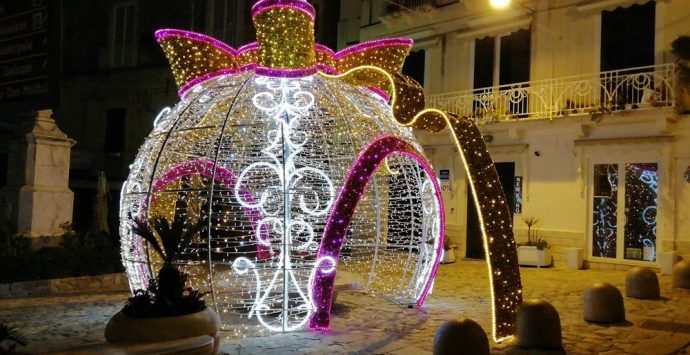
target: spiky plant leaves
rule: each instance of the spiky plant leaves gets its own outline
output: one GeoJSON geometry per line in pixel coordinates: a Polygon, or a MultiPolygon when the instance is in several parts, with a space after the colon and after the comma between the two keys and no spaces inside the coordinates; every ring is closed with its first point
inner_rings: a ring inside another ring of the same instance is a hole
{"type": "Polygon", "coordinates": [[[160,245],[155,235],[146,222],[138,219],[133,218],[129,216],[133,223],[132,231],[146,241],[156,252],[161,258],[165,260],[165,254],[160,245]]]}
{"type": "Polygon", "coordinates": [[[161,217],[156,217],[149,220],[148,224],[133,219],[134,226],[133,231],[147,241],[163,260],[163,265],[159,270],[156,278],[149,281],[148,290],[136,290],[134,297],[130,298],[122,311],[128,315],[138,317],[152,317],[182,315],[202,311],[206,307],[203,299],[204,293],[185,287],[188,275],[177,268],[175,263],[181,251],[187,246],[191,244],[193,238],[202,228],[203,223],[188,224],[185,219],[179,218],[174,219],[171,225],[167,219],[161,217]]]}
{"type": "Polygon", "coordinates": [[[24,346],[28,345],[28,339],[22,335],[14,326],[10,326],[0,323],[0,344],[4,341],[8,341],[24,346]]]}
{"type": "Polygon", "coordinates": [[[164,217],[156,217],[150,222],[159,236],[164,250],[164,261],[167,263],[171,263],[175,261],[183,247],[188,246],[191,242],[195,234],[198,233],[201,228],[201,223],[192,224],[188,224],[186,220],[182,218],[175,218],[171,224],[164,217]]]}

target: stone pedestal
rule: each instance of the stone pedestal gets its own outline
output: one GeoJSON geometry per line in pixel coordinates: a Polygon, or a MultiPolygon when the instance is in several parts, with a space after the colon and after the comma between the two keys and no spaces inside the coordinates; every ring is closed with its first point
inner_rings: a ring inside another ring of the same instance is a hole
{"type": "Polygon", "coordinates": [[[58,234],[62,223],[71,223],[72,219],[73,197],[73,192],[68,188],[71,147],[76,143],[57,127],[55,121],[51,118],[52,110],[43,110],[38,112],[33,129],[27,135],[27,149],[25,179],[19,193],[18,220],[18,232],[29,237],[50,236],[58,234]]]}

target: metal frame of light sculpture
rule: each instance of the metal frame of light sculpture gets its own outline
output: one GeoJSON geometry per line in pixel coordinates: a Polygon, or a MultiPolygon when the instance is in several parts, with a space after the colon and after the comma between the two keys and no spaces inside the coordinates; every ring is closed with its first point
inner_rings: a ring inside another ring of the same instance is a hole
{"type": "MultiPolygon", "coordinates": [[[[174,166],[165,172],[154,181],[151,191],[152,192],[150,202],[152,206],[155,202],[156,193],[161,192],[172,183],[178,179],[185,177],[196,176],[208,178],[212,178],[218,185],[228,189],[235,189],[235,195],[240,196],[244,200],[250,201],[250,205],[243,205],[244,216],[252,225],[257,242],[258,258],[263,259],[267,258],[272,254],[272,250],[266,246],[266,240],[268,233],[265,225],[261,224],[262,218],[261,210],[251,205],[253,198],[252,193],[238,183],[238,179],[232,171],[224,167],[220,166],[209,160],[194,160],[180,163],[174,166]]],[[[147,208],[148,202],[146,198],[141,204],[139,216],[145,219],[144,212],[147,208]]]]}
{"type": "MultiPolygon", "coordinates": [[[[251,43],[236,50],[211,37],[191,32],[175,30],[161,30],[156,33],[156,38],[166,54],[184,102],[189,106],[188,93],[202,93],[214,89],[234,76],[240,76],[252,71],[247,81],[259,74],[268,78],[265,92],[254,97],[255,111],[271,116],[279,126],[281,137],[289,136],[290,113],[277,115],[270,113],[277,107],[283,111],[287,107],[280,103],[276,106],[264,105],[285,93],[283,83],[288,79],[298,82],[316,73],[322,78],[339,81],[350,86],[366,88],[384,99],[390,98],[390,109],[384,116],[392,115],[398,127],[412,127],[433,132],[448,127],[463,162],[479,217],[491,284],[493,328],[494,339],[500,341],[514,334],[514,320],[516,308],[521,302],[521,283],[514,240],[506,201],[501,190],[496,171],[479,131],[471,120],[458,117],[454,114],[433,109],[425,109],[424,95],[419,84],[399,73],[412,44],[410,39],[385,39],[359,44],[336,53],[314,42],[314,9],[306,0],[260,0],[252,9],[252,16],[257,32],[257,43],[251,43]],[[282,84],[271,87],[270,82],[282,84]]],[[[270,163],[262,162],[262,169],[272,170],[283,176],[281,186],[285,202],[291,199],[284,194],[289,183],[287,177],[300,167],[290,167],[288,158],[277,165],[271,158],[271,149],[277,148],[275,139],[276,133],[263,153],[270,163]]],[[[314,270],[320,270],[318,275],[313,272],[309,277],[309,283],[327,285],[316,278],[332,279],[338,259],[325,254],[313,262],[314,270]]],[[[300,292],[307,315],[313,311],[313,297],[323,302],[324,291],[310,288],[305,296],[300,292]]],[[[285,245],[289,235],[289,222],[283,221],[283,238],[279,261],[284,273],[288,271],[285,245]]],[[[237,258],[232,266],[236,274],[245,275],[250,269],[252,260],[237,258]]],[[[282,147],[288,151],[283,160],[298,151],[300,147],[283,142],[282,147]]],[[[121,230],[127,239],[128,246],[136,239],[125,224],[121,230]]],[[[261,302],[254,302],[251,315],[263,311],[261,302]]],[[[239,198],[241,205],[261,208],[253,203],[239,198]]],[[[308,95],[292,98],[304,104],[308,95]]],[[[261,299],[261,287],[257,287],[255,301],[261,299]]],[[[245,180],[246,173],[243,169],[237,182],[245,180]]],[[[131,191],[140,195],[143,185],[131,191]]],[[[262,219],[271,217],[266,211],[262,210],[262,219]]],[[[310,112],[297,110],[297,117],[310,112]]],[[[159,133],[166,129],[157,127],[153,131],[159,133]]],[[[293,329],[283,323],[281,330],[293,329]]],[[[326,323],[315,320],[314,324],[318,326],[326,323]]],[[[258,203],[266,203],[262,195],[258,203]]],[[[422,293],[426,295],[430,281],[422,293]]]]}
{"type": "Polygon", "coordinates": [[[421,165],[425,173],[429,176],[435,192],[435,200],[439,213],[439,220],[436,226],[439,237],[434,239],[431,249],[434,253],[434,259],[425,265],[430,269],[423,271],[419,280],[422,287],[415,300],[418,305],[422,305],[431,288],[443,251],[444,232],[441,226],[445,226],[442,195],[440,187],[434,176],[433,170],[421,154],[409,143],[395,136],[385,136],[377,139],[368,146],[359,156],[349,171],[344,184],[339,193],[332,212],[329,216],[317,256],[316,273],[311,286],[311,293],[314,298],[314,305],[316,309],[309,324],[312,329],[327,329],[329,326],[335,276],[333,269],[337,267],[337,263],[348,229],[356,208],[367,185],[377,168],[390,154],[401,154],[411,157],[421,165]],[[325,262],[324,266],[320,265],[325,262]]]}

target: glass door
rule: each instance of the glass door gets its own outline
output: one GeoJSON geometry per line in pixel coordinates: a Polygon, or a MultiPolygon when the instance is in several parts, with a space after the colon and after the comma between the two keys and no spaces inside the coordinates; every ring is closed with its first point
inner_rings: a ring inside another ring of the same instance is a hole
{"type": "Polygon", "coordinates": [[[614,260],[624,260],[654,262],[656,258],[656,228],[658,185],[658,164],[653,162],[634,163],[630,162],[595,163],[592,170],[591,229],[591,254],[593,258],[600,258],[614,260]]]}

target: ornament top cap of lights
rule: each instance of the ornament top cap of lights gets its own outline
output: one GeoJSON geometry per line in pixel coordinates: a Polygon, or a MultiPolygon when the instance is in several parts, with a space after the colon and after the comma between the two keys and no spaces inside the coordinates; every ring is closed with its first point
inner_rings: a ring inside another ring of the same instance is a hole
{"type": "Polygon", "coordinates": [[[260,75],[288,77],[301,77],[317,73],[315,49],[314,26],[315,8],[305,0],[260,0],[252,8],[252,18],[256,29],[257,41],[259,45],[258,65],[255,72],[260,75]]]}
{"type": "Polygon", "coordinates": [[[296,9],[305,13],[311,17],[313,23],[315,16],[315,10],[313,6],[305,0],[258,0],[252,7],[251,13],[253,19],[260,13],[269,9],[277,7],[288,8],[296,9]]]}

